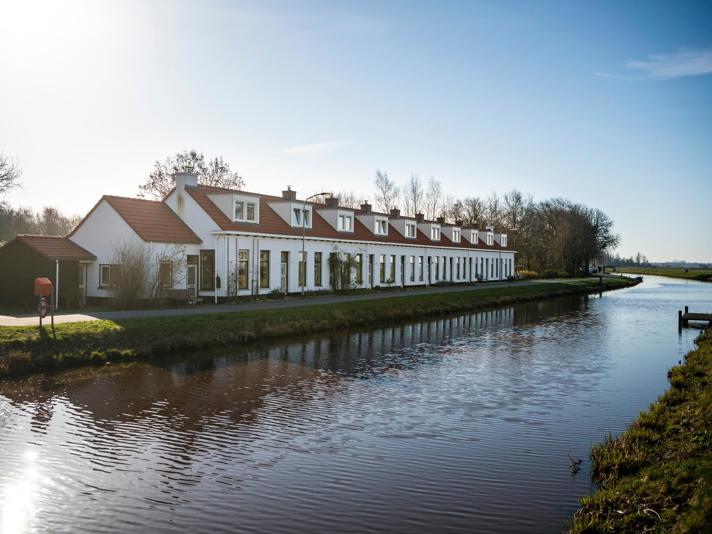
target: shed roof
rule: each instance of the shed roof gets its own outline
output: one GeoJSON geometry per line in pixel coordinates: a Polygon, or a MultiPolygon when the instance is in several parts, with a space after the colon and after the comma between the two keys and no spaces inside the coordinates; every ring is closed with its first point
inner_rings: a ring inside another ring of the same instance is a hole
{"type": "Polygon", "coordinates": [[[75,243],[66,237],[56,236],[24,235],[19,235],[4,246],[6,247],[14,242],[19,242],[31,248],[43,256],[51,260],[66,260],[93,261],[97,258],[88,251],[75,243]]]}

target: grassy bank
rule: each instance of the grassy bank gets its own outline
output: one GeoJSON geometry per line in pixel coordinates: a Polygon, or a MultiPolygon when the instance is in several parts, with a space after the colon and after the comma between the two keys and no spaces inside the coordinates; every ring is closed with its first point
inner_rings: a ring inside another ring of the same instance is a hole
{"type": "Polygon", "coordinates": [[[631,273],[664,276],[701,281],[708,281],[712,282],[712,269],[685,269],[667,268],[645,267],[618,267],[615,271],[622,273],[631,273]]]}
{"type": "Polygon", "coordinates": [[[670,388],[617,439],[609,439],[592,450],[592,476],[600,486],[596,493],[581,500],[581,506],[573,518],[571,533],[712,532],[712,330],[708,330],[698,341],[698,347],[687,355],[683,364],[674,367],[668,372],[670,388]]]}
{"type": "MultiPolygon", "coordinates": [[[[45,335],[40,336],[36,327],[0,327],[0,378],[73,366],[163,355],[178,351],[240,344],[292,335],[310,334],[356,326],[385,325],[390,322],[410,320],[452,313],[464,312],[539,299],[599,291],[598,278],[479,289],[459,292],[397,297],[373,300],[256,311],[173,317],[68,323],[56,325],[56,340],[45,335]]],[[[632,280],[603,278],[603,290],[616,289],[634,284],[632,280]]]]}

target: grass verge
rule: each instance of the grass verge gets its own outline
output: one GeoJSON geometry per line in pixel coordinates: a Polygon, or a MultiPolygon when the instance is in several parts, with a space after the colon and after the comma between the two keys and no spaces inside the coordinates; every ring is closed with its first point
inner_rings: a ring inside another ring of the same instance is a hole
{"type": "Polygon", "coordinates": [[[597,279],[562,281],[470,290],[459,292],[397,297],[373,300],[243,312],[111,321],[92,321],[60,324],[56,326],[56,339],[40,333],[37,327],[0,327],[0,378],[76,366],[164,355],[181,350],[195,350],[295,335],[310,334],[356,326],[385,325],[391,322],[404,321],[452,313],[465,312],[539,299],[622,288],[637,283],[630,279],[604,279],[601,287],[597,279]]]}
{"type": "Polygon", "coordinates": [[[644,267],[617,267],[615,271],[622,273],[630,273],[663,276],[702,281],[712,282],[712,269],[688,269],[666,268],[644,267]]]}
{"type": "Polygon", "coordinates": [[[688,353],[683,364],[673,367],[668,374],[670,388],[617,439],[609,438],[592,449],[592,477],[600,486],[593,495],[583,498],[572,520],[570,533],[607,533],[670,532],[675,533],[712,532],[712,330],[708,330],[697,339],[697,348],[688,353]]]}

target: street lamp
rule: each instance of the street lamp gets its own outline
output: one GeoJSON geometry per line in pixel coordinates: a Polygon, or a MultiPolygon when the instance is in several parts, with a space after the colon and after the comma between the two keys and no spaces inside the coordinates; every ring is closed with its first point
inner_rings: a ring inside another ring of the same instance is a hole
{"type": "MultiPolygon", "coordinates": [[[[302,260],[300,263],[300,270],[303,264],[303,270],[304,268],[301,290],[301,297],[305,298],[305,290],[307,274],[307,266],[305,250],[305,236],[306,214],[306,204],[308,200],[320,196],[332,196],[333,194],[329,192],[322,192],[311,195],[303,200],[302,219],[302,260]]],[[[298,276],[302,276],[301,271],[298,276]]],[[[313,223],[313,217],[312,219],[312,225],[313,223]]]]}

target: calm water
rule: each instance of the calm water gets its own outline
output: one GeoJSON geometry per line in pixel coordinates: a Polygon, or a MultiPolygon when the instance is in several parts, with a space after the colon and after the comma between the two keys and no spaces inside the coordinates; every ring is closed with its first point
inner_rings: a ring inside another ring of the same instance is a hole
{"type": "Polygon", "coordinates": [[[0,532],[56,532],[384,531],[557,532],[564,528],[580,496],[590,492],[588,454],[591,443],[621,430],[666,388],[666,371],[690,349],[697,331],[677,332],[676,311],[688,303],[693,310],[712,310],[712,285],[650,277],[641,286],[596,297],[563,299],[385,329],[314,338],[244,351],[238,349],[172,360],[157,366],[138,364],[79,371],[44,380],[0,384],[0,532]],[[577,477],[570,475],[568,454],[585,460],[577,477]]]}

